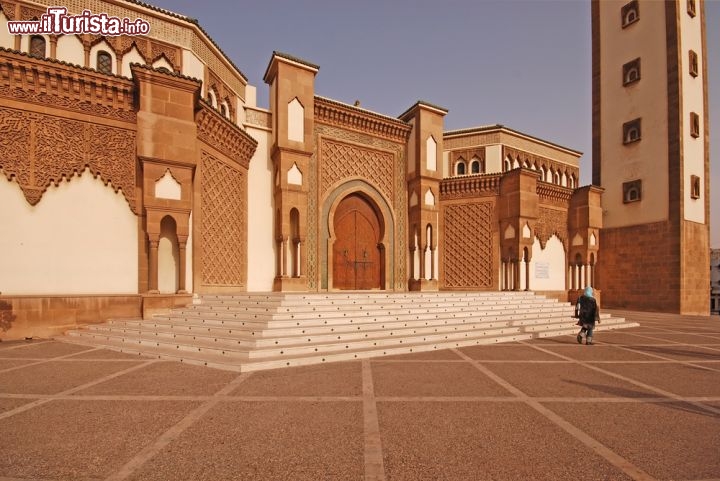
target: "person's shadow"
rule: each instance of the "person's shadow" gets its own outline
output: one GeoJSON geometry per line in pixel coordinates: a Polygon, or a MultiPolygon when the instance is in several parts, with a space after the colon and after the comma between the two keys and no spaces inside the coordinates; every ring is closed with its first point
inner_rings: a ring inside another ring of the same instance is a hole
{"type": "MultiPolygon", "coordinates": [[[[563,379],[564,382],[585,387],[602,393],[609,394],[615,397],[630,398],[654,398],[665,397],[659,394],[656,395],[649,391],[634,390],[621,387],[587,383],[567,379],[563,379]]],[[[673,400],[666,402],[647,401],[653,404],[667,408],[689,413],[710,417],[716,419],[720,419],[720,413],[714,412],[711,406],[706,410],[701,407],[691,403],[678,400],[673,400]]]]}

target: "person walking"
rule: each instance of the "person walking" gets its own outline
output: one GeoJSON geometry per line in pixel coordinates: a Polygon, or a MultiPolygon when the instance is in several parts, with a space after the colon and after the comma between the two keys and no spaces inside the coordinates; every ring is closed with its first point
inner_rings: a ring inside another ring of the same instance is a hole
{"type": "Polygon", "coordinates": [[[576,306],[576,316],[578,319],[577,325],[581,326],[581,329],[577,335],[577,342],[581,344],[584,335],[586,340],[586,345],[593,345],[593,333],[595,328],[595,324],[600,322],[599,308],[593,294],[593,287],[587,286],[584,291],[583,295],[579,296],[576,306]]]}

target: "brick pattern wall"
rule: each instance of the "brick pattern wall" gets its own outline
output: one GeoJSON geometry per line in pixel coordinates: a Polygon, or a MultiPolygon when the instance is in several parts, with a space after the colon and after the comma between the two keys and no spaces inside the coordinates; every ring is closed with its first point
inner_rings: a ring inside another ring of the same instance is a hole
{"type": "Polygon", "coordinates": [[[601,249],[598,260],[597,285],[603,293],[603,303],[605,307],[660,312],[679,312],[680,306],[679,292],[681,279],[679,256],[679,237],[668,222],[661,222],[623,228],[603,229],[600,234],[600,243],[601,249]]]}

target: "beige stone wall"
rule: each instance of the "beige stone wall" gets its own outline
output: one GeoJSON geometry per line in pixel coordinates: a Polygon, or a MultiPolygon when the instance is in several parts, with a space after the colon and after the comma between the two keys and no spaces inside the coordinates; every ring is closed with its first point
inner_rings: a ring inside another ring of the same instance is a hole
{"type": "Polygon", "coordinates": [[[605,211],[605,227],[612,228],[667,220],[669,196],[666,188],[652,188],[668,185],[668,133],[667,78],[668,70],[665,49],[657,47],[666,43],[665,2],[641,2],[640,20],[622,29],[620,12],[626,0],[599,1],[600,19],[600,68],[602,73],[600,99],[602,116],[599,128],[602,136],[602,185],[605,189],[603,200],[605,211]],[[642,117],[642,140],[623,146],[623,123],[642,117]],[[623,64],[639,57],[641,58],[641,80],[625,87],[622,81],[623,64]],[[623,182],[642,179],[642,201],[623,204],[623,182]]]}

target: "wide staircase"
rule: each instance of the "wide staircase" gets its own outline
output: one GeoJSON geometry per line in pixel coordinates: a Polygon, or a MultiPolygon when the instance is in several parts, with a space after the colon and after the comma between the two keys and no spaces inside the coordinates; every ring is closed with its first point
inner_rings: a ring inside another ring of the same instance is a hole
{"type": "MultiPolygon", "coordinates": [[[[468,292],[404,293],[350,292],[340,293],[205,295],[195,299],[192,305],[149,320],[112,320],[68,332],[65,337],[67,341],[228,370],[247,371],[428,351],[474,345],[491,344],[573,334],[577,331],[571,305],[528,292],[468,292]]],[[[603,313],[598,330],[633,327],[638,325],[603,313]]]]}

